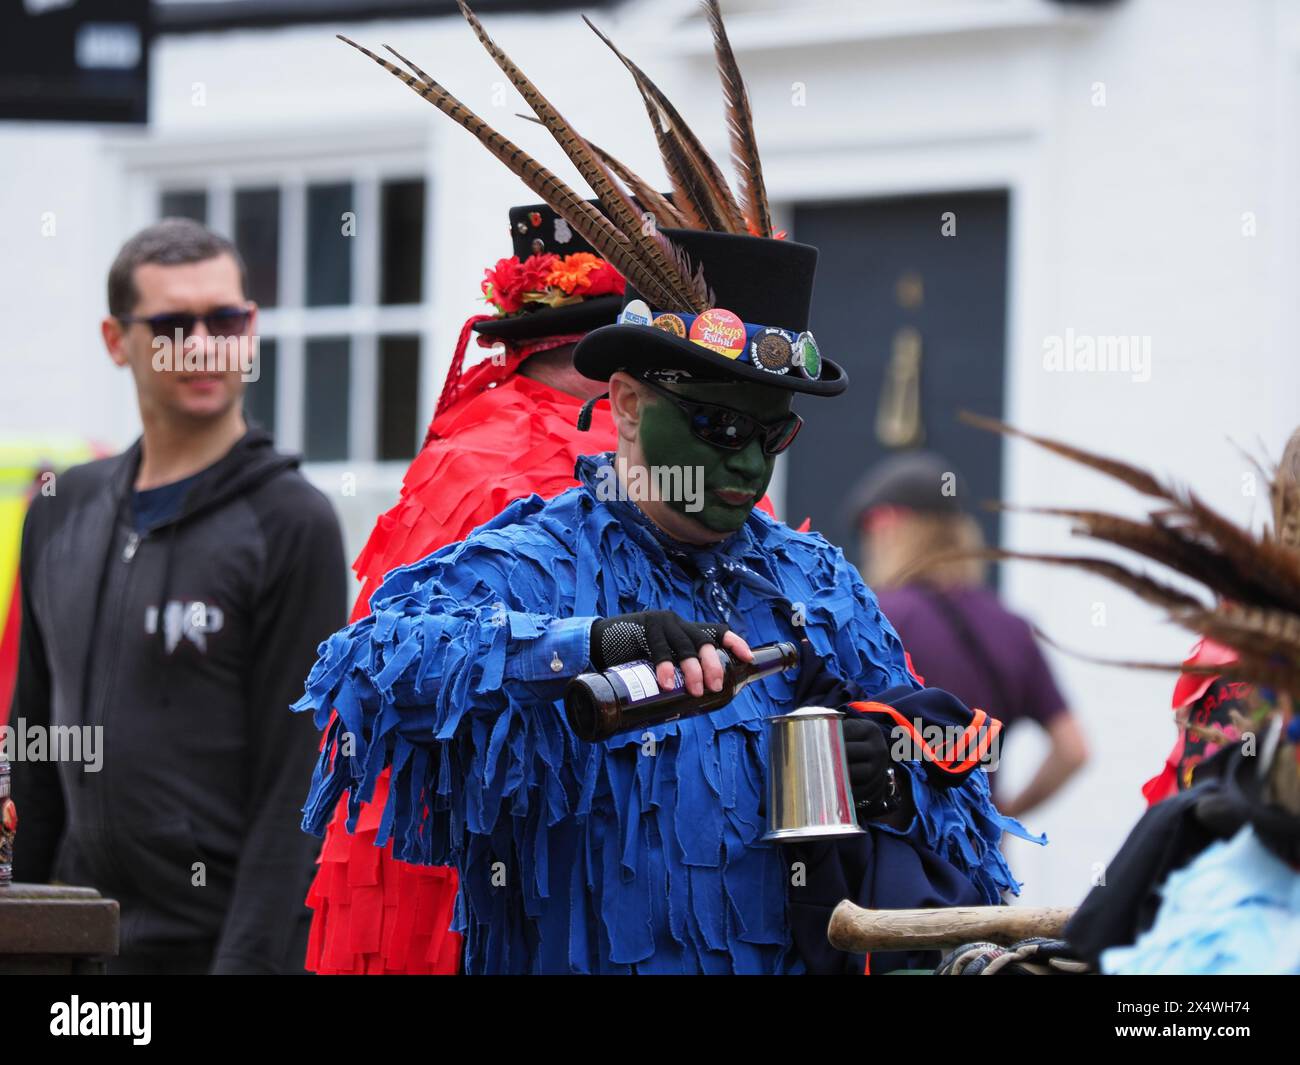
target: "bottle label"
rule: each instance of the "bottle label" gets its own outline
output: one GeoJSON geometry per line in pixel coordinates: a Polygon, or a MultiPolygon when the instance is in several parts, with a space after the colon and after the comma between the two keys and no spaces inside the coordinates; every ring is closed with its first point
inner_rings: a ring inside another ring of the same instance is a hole
{"type": "MultiPolygon", "coordinates": [[[[605,674],[615,688],[620,698],[632,702],[639,702],[671,693],[661,691],[652,664],[644,660],[611,667],[605,674]]],[[[683,687],[683,679],[680,670],[674,669],[673,692],[683,687]]]]}

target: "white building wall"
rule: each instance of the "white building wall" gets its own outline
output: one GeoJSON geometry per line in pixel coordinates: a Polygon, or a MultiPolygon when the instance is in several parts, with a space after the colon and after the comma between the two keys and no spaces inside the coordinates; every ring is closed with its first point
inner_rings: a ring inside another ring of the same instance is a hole
{"type": "MultiPolygon", "coordinates": [[[[1186,481],[1231,517],[1263,519],[1267,501],[1249,493],[1247,453],[1275,457],[1297,420],[1300,365],[1289,349],[1295,333],[1297,137],[1300,95],[1300,8],[1282,1],[1134,0],[1094,15],[1027,0],[833,4],[749,0],[723,6],[749,87],[774,202],[1008,187],[1012,197],[1007,383],[1010,421],[1130,459],[1186,481]],[[1150,337],[1151,376],[1045,371],[1044,338],[1067,332],[1150,337]]],[[[120,447],[138,431],[128,383],[112,370],[96,338],[106,269],[117,244],[151,217],[157,176],[210,165],[247,173],[262,158],[396,153],[424,160],[432,191],[422,418],[430,415],[460,323],[475,310],[479,271],[506,252],[505,207],[531,196],[468,136],[321,27],[164,38],[154,53],[153,125],[147,135],[0,124],[0,199],[10,220],[0,277],[17,328],[0,353],[11,386],[0,393],[0,432],[88,434],[120,447]],[[57,237],[41,235],[43,212],[56,212],[57,237]]],[[[1077,783],[1030,822],[1054,840],[1049,850],[1012,847],[1031,902],[1076,902],[1142,808],[1139,785],[1158,769],[1173,739],[1167,711],[1172,677],[1108,669],[1054,653],[1053,662],[1091,737],[1095,760],[1077,783]]],[[[582,129],[637,170],[658,174],[643,114],[629,80],[574,15],[491,17],[488,29],[582,129]]],[[[1009,598],[1064,646],[1090,655],[1176,662],[1192,642],[1125,594],[1080,576],[1024,565],[1009,571],[1009,598]]],[[[653,75],[722,157],[727,151],[707,32],[689,4],[671,0],[600,13],[596,20],[653,75]]],[[[370,47],[390,42],[564,176],[573,174],[541,131],[511,116],[523,106],[459,20],[365,23],[342,30],[370,47]]],[[[1133,507],[1138,502],[1097,476],[1015,443],[1007,449],[1006,494],[1012,501],[1133,507]]],[[[397,470],[361,469],[359,497],[343,505],[354,551],[373,514],[395,499],[397,470]]],[[[1005,525],[1012,546],[1033,550],[1067,547],[1065,526],[1048,518],[1014,517],[1005,525]]],[[[1011,756],[1023,772],[1036,745],[1018,736],[1011,756]]],[[[328,489],[340,470],[316,471],[328,489]]]]}

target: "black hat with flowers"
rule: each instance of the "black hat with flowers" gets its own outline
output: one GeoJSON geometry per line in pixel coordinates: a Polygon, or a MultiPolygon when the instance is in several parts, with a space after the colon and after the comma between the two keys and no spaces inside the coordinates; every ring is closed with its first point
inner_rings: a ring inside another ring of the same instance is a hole
{"type": "Polygon", "coordinates": [[[482,286],[485,299],[499,317],[475,323],[475,332],[511,343],[540,337],[582,333],[613,322],[622,305],[625,280],[607,261],[594,253],[591,245],[570,227],[569,223],[549,206],[543,203],[512,207],[508,213],[514,254],[486,270],[482,286]]]}

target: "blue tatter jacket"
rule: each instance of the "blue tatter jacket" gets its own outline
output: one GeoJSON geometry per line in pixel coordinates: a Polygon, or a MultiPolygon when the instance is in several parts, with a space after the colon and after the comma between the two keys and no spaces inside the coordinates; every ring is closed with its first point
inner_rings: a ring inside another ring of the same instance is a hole
{"type": "MultiPolygon", "coordinates": [[[[725,709],[677,723],[591,745],[575,739],[565,720],[560,696],[568,679],[589,667],[588,631],[597,617],[664,608],[690,618],[727,620],[752,646],[805,637],[833,675],[861,698],[893,688],[915,689],[897,636],[855,570],[820,535],[797,533],[756,510],[737,534],[705,550],[665,540],[629,502],[606,498],[608,455],[579,459],[578,486],[547,502],[535,496],[516,502],[464,540],[390,574],[371,600],[372,614],[329,638],[294,710],[314,712],[317,727],[330,729],[305,808],[304,829],[320,835],[345,789],[354,819],[386,762],[394,768],[378,844],[392,840],[399,860],[456,866],[461,879],[455,927],[464,933],[466,973],[783,973],[818,968],[792,931],[801,901],[783,848],[764,843],[765,717],[795,709],[795,678],[783,673],[746,687],[725,709]]],[[[939,789],[909,768],[917,816],[907,831],[872,827],[856,865],[836,863],[835,877],[891,884],[897,906],[995,902],[1015,883],[996,846],[1003,830],[1024,831],[993,809],[982,769],[958,787],[939,789]],[[902,853],[912,868],[898,877],[883,876],[902,853]]],[[[852,882],[848,892],[870,902],[879,892],[852,882]]]]}

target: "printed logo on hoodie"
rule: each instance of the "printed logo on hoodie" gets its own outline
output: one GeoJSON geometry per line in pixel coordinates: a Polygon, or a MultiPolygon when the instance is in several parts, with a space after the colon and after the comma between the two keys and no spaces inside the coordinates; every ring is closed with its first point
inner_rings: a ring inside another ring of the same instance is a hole
{"type": "MultiPolygon", "coordinates": [[[[223,628],[224,614],[218,606],[200,601],[183,602],[169,599],[163,610],[163,629],[166,652],[172,653],[184,637],[191,642],[202,652],[207,651],[207,635],[219,632],[223,628]]],[[[158,631],[158,606],[148,606],[145,612],[144,627],[146,634],[153,635],[158,631]]]]}

